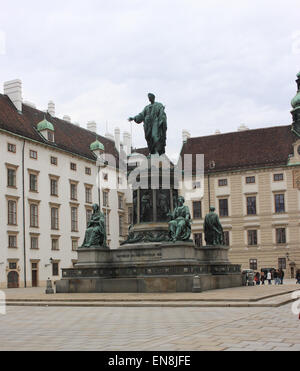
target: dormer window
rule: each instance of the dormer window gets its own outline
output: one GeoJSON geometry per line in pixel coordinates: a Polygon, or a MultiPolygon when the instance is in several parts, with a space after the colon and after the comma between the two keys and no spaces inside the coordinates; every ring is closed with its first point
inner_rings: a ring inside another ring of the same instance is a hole
{"type": "Polygon", "coordinates": [[[46,140],[50,142],[54,142],[54,128],[53,124],[46,120],[46,118],[37,125],[37,129],[44,138],[46,140]]]}
{"type": "Polygon", "coordinates": [[[47,135],[48,139],[48,141],[53,142],[54,142],[54,136],[53,132],[49,131],[48,131],[47,135]]]}

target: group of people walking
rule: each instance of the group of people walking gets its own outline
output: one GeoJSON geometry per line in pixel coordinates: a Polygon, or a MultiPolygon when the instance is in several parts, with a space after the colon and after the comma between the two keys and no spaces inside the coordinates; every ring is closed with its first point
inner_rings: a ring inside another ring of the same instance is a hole
{"type": "Polygon", "coordinates": [[[283,285],[284,278],[285,274],[283,270],[281,269],[273,271],[274,272],[268,271],[267,273],[263,272],[261,273],[257,272],[254,277],[254,282],[255,280],[256,285],[261,285],[259,284],[265,285],[266,280],[270,286],[271,285],[273,280],[274,280],[275,285],[283,285]]]}

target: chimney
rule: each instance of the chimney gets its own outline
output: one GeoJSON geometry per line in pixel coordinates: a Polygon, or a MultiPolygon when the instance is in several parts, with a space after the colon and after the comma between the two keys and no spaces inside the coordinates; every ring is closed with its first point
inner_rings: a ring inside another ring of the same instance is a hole
{"type": "Polygon", "coordinates": [[[189,131],[185,130],[183,130],[182,133],[183,143],[186,143],[189,138],[190,140],[191,136],[191,135],[189,131]]]}
{"type": "Polygon", "coordinates": [[[97,133],[97,123],[94,121],[89,121],[87,124],[87,130],[89,130],[95,133],[97,133]]]}
{"type": "Polygon", "coordinates": [[[68,122],[71,123],[71,117],[67,115],[65,115],[64,117],[63,115],[63,120],[68,122]]]}
{"type": "Polygon", "coordinates": [[[105,137],[110,140],[114,142],[115,140],[114,136],[112,136],[114,135],[108,132],[106,132],[105,137]]]}
{"type": "Polygon", "coordinates": [[[4,94],[8,96],[19,112],[22,112],[22,81],[18,79],[16,80],[9,81],[4,83],[4,94]]]}
{"type": "Polygon", "coordinates": [[[55,117],[55,103],[53,101],[49,101],[48,106],[48,113],[53,117],[55,117]]]}
{"type": "Polygon", "coordinates": [[[130,133],[126,132],[124,132],[123,135],[123,146],[124,146],[123,148],[127,155],[128,156],[131,152],[131,137],[130,133]]]}
{"type": "Polygon", "coordinates": [[[116,149],[120,152],[120,130],[121,129],[117,128],[115,130],[115,145],[116,149]]]}
{"type": "Polygon", "coordinates": [[[250,129],[244,124],[240,125],[238,128],[238,132],[246,131],[250,129]]]}

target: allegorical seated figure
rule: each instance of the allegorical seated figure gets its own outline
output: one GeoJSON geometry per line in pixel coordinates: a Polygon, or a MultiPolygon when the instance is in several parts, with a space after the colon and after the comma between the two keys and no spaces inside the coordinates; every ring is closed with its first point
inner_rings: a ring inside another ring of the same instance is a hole
{"type": "Polygon", "coordinates": [[[189,241],[191,234],[191,217],[190,212],[188,207],[184,205],[185,201],[184,197],[180,196],[178,199],[178,206],[174,210],[174,212],[169,214],[172,219],[169,223],[169,232],[170,238],[173,242],[180,241],[189,241]]]}
{"type": "Polygon", "coordinates": [[[100,211],[98,204],[94,204],[93,207],[93,213],[87,227],[83,244],[81,248],[100,247],[106,247],[106,231],[104,214],[100,211]]]}
{"type": "Polygon", "coordinates": [[[223,239],[223,229],[218,216],[215,212],[215,208],[214,207],[210,207],[210,213],[206,215],[204,223],[204,227],[205,239],[207,245],[215,246],[218,245],[222,245],[224,244],[223,239]]]}

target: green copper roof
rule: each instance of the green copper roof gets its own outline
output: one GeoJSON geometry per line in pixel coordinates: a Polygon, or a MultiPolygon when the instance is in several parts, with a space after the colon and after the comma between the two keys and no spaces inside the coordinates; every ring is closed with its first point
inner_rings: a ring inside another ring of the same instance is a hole
{"type": "Polygon", "coordinates": [[[46,120],[46,117],[44,120],[40,122],[37,126],[37,130],[41,132],[41,131],[46,130],[54,131],[54,126],[50,122],[46,120]]]}
{"type": "Polygon", "coordinates": [[[90,149],[91,151],[100,150],[104,151],[105,149],[103,144],[97,140],[90,145],[90,149]]]}

